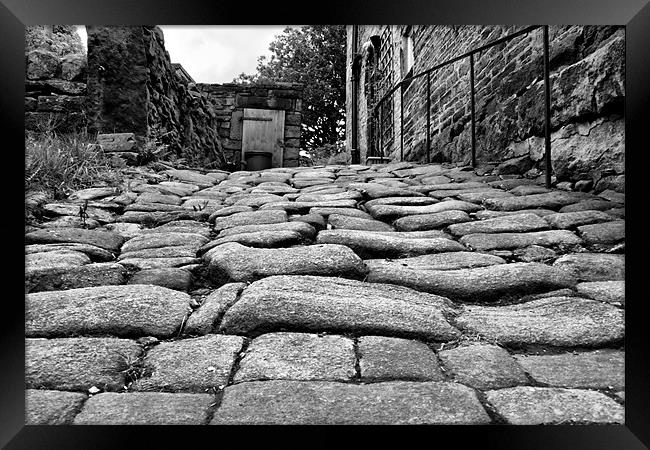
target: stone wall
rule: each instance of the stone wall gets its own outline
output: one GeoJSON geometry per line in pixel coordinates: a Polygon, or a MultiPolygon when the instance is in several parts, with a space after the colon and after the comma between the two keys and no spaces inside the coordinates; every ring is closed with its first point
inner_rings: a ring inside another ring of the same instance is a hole
{"type": "Polygon", "coordinates": [[[155,26],[88,26],[88,98],[89,129],[97,133],[133,132],[139,140],[141,149],[147,141],[158,147],[163,146],[171,153],[186,160],[189,164],[215,168],[225,166],[228,162],[223,154],[217,130],[218,124],[209,98],[177,75],[165,48],[162,30],[155,26]]]}
{"type": "MultiPolygon", "coordinates": [[[[600,190],[610,187],[624,190],[624,31],[621,27],[599,26],[550,26],[550,45],[553,170],[558,180],[590,180],[600,190]]],[[[543,165],[544,141],[542,31],[540,29],[485,51],[475,56],[477,161],[483,163],[505,164],[500,168],[503,172],[518,171],[535,175],[543,165]]],[[[469,162],[471,157],[471,133],[469,63],[467,58],[431,74],[431,140],[429,157],[434,161],[469,162]]],[[[414,47],[414,74],[419,73],[448,59],[523,28],[519,26],[414,26],[411,31],[414,47]]],[[[404,160],[426,161],[426,83],[424,77],[412,81],[404,92],[404,160]]],[[[367,149],[367,102],[363,95],[364,66],[362,66],[361,93],[356,102],[359,109],[358,136],[362,157],[367,149]]],[[[394,138],[384,151],[393,159],[400,160],[400,90],[394,96],[394,138]]],[[[403,26],[391,26],[394,79],[397,83],[405,74],[400,73],[399,58],[403,26]]],[[[381,35],[384,26],[359,26],[358,54],[373,35],[381,35]]],[[[352,41],[348,37],[348,63],[352,63],[352,41]]],[[[348,118],[354,100],[349,95],[348,118]]]]}
{"type": "Polygon", "coordinates": [[[196,88],[201,92],[209,95],[218,124],[218,131],[225,155],[240,169],[241,162],[244,108],[280,110],[285,110],[284,137],[284,150],[283,167],[294,167],[299,165],[299,157],[301,130],[303,85],[295,83],[280,83],[245,85],[231,83],[219,84],[197,84],[196,88]]]}
{"type": "Polygon", "coordinates": [[[86,123],[85,111],[86,79],[86,55],[80,39],[73,26],[55,25],[26,27],[26,45],[25,52],[26,72],[25,95],[25,126],[27,130],[39,131],[54,130],[58,132],[68,132],[85,127],[86,123]]]}

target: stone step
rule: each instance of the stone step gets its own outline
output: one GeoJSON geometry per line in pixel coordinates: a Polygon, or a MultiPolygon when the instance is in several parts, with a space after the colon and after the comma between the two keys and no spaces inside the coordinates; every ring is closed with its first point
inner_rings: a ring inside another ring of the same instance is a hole
{"type": "Polygon", "coordinates": [[[347,424],[487,424],[490,420],[473,390],[460,384],[444,382],[410,382],[406,381],[386,382],[363,385],[331,382],[279,381],[244,382],[226,388],[222,402],[210,423],[214,425],[243,424],[249,425],[272,424],[336,425],[347,424]]]}
{"type": "Polygon", "coordinates": [[[204,256],[204,260],[208,262],[208,268],[211,280],[217,283],[221,283],[234,281],[241,282],[251,282],[263,277],[278,275],[307,275],[340,276],[358,278],[363,277],[367,271],[364,262],[349,248],[342,245],[327,244],[278,249],[262,249],[246,247],[237,243],[226,243],[209,250],[204,256]]]}
{"type": "Polygon", "coordinates": [[[162,337],[170,337],[176,334],[189,311],[190,298],[187,294],[158,286],[142,285],[120,285],[72,289],[66,290],[34,293],[26,295],[26,319],[25,332],[27,337],[52,337],[77,335],[151,336],[162,337]]]}
{"type": "Polygon", "coordinates": [[[442,252],[461,251],[466,249],[456,241],[443,238],[417,238],[400,236],[401,233],[393,233],[386,235],[375,232],[356,230],[323,230],[317,234],[317,244],[341,244],[349,247],[362,257],[382,256],[386,257],[393,256],[407,256],[442,252]]]}
{"type": "MultiPolygon", "coordinates": [[[[462,301],[482,302],[497,300],[506,296],[531,294],[565,288],[575,287],[576,280],[567,273],[547,265],[538,263],[525,263],[497,264],[488,266],[450,270],[433,270],[416,265],[403,265],[402,259],[391,261],[367,261],[368,271],[367,280],[371,282],[396,284],[462,301]]],[[[483,263],[479,259],[478,264],[483,263]]]]}
{"type": "Polygon", "coordinates": [[[219,331],[229,334],[251,334],[283,329],[298,331],[327,331],[372,334],[379,334],[440,340],[449,340],[458,336],[458,332],[447,320],[446,316],[454,314],[453,304],[444,298],[393,285],[368,283],[340,278],[308,276],[273,276],[253,283],[243,292],[239,300],[224,315],[219,331]]]}

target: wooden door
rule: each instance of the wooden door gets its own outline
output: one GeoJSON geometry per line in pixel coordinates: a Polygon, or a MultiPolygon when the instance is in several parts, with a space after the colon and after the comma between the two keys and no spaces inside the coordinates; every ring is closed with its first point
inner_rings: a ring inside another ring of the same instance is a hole
{"type": "Polygon", "coordinates": [[[242,161],[246,161],[246,152],[251,151],[264,151],[272,153],[272,167],[282,167],[283,159],[285,110],[280,110],[258,109],[245,108],[243,118],[242,155],[242,161]]]}

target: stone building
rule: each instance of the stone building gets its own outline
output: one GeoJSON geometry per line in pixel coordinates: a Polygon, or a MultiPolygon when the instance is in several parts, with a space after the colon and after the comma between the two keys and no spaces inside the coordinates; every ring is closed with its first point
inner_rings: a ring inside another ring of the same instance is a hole
{"type": "MultiPolygon", "coordinates": [[[[523,26],[419,25],[400,26],[355,25],[347,27],[347,113],[346,134],[353,161],[371,162],[384,158],[395,161],[471,163],[471,106],[470,61],[467,57],[430,72],[429,78],[417,75],[477,48],[528,28],[523,26]]],[[[608,188],[624,191],[624,74],[625,37],[623,28],[611,26],[549,26],[549,59],[551,94],[551,149],[553,172],[558,181],[583,181],[582,186],[595,186],[598,191],[608,188]]],[[[533,177],[542,174],[544,159],[544,92],[543,27],[539,27],[474,55],[476,165],[495,165],[501,173],[518,172],[533,177]]]]}

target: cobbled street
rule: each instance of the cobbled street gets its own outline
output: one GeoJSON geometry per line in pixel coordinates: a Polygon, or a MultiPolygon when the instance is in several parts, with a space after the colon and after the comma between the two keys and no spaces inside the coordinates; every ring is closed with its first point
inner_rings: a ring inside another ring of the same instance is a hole
{"type": "Polygon", "coordinates": [[[624,423],[624,194],[608,190],[598,194],[545,188],[542,182],[521,177],[488,175],[468,167],[393,163],[386,165],[279,168],[256,172],[195,171],[178,169],[123,168],[128,180],[121,188],[98,187],[75,192],[67,200],[43,205],[44,223],[26,232],[26,357],[27,423],[36,424],[505,424],[624,423]]]}

